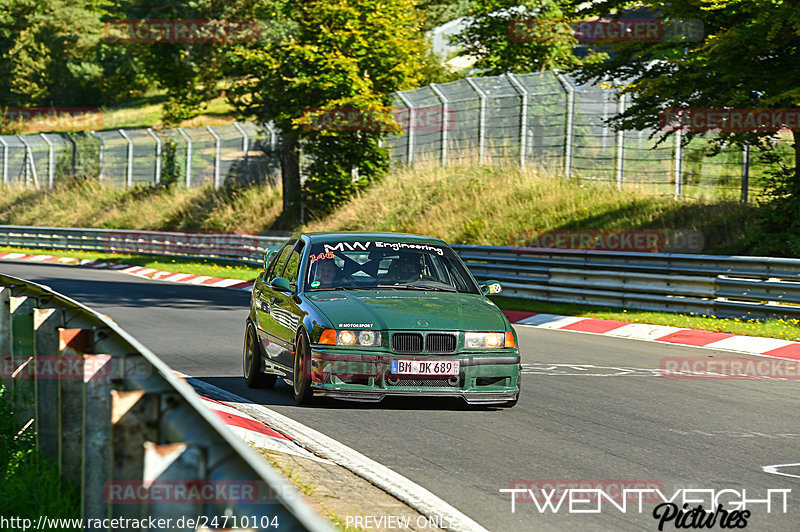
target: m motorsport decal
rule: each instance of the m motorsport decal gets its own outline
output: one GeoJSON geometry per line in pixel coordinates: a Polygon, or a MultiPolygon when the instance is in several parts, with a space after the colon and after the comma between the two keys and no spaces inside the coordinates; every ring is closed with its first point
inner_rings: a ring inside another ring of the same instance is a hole
{"type": "Polygon", "coordinates": [[[375,325],[372,323],[341,323],[337,325],[340,328],[371,328],[375,325]]]}

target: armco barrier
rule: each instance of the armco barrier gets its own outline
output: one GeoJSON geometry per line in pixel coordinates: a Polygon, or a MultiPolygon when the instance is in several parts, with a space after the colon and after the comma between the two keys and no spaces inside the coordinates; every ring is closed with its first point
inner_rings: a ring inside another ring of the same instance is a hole
{"type": "MultiPolygon", "coordinates": [[[[764,318],[778,316],[800,317],[800,259],[552,249],[460,245],[453,245],[478,280],[496,279],[502,282],[507,295],[553,302],[611,306],[635,309],[675,312],[690,312],[709,315],[764,318]]],[[[265,247],[285,242],[286,236],[217,235],[186,233],[14,226],[0,226],[0,245],[49,249],[76,249],[100,251],[194,256],[226,259],[251,264],[261,264],[265,247]]]]}
{"type": "Polygon", "coordinates": [[[252,264],[261,264],[266,247],[285,242],[286,237],[245,235],[119,230],[21,226],[0,226],[0,246],[5,246],[50,249],[66,249],[114,253],[169,255],[203,258],[212,258],[252,264]]]}
{"type": "Polygon", "coordinates": [[[455,245],[455,249],[478,280],[495,279],[503,282],[504,294],[553,302],[611,306],[634,309],[759,318],[782,316],[800,317],[800,259],[651,253],[641,253],[455,245]]]}
{"type": "Polygon", "coordinates": [[[189,385],[175,376],[171,369],[108,318],[48,288],[13,277],[0,274],[0,351],[3,384],[12,401],[18,430],[36,430],[36,447],[60,469],[61,473],[81,487],[83,519],[171,519],[170,524],[159,529],[233,528],[266,529],[295,530],[332,531],[303,501],[298,492],[269,467],[265,461],[235,435],[200,400],[189,385]]]}

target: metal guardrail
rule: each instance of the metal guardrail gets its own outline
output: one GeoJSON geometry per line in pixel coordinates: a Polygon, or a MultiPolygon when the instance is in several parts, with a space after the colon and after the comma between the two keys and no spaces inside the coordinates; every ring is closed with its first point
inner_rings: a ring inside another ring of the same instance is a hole
{"type": "MultiPolygon", "coordinates": [[[[551,249],[460,245],[452,245],[479,280],[496,279],[503,282],[506,295],[552,302],[612,306],[632,309],[703,314],[718,316],[765,318],[779,316],[800,317],[800,259],[783,258],[551,249]]],[[[284,243],[286,236],[218,235],[140,231],[13,226],[0,226],[0,245],[49,249],[74,249],[113,252],[178,255],[208,258],[219,258],[250,264],[261,264],[265,247],[284,243]]]]}
{"type": "Polygon", "coordinates": [[[188,257],[221,259],[248,264],[261,264],[266,247],[286,242],[286,236],[267,236],[145,231],[21,226],[0,226],[0,246],[21,247],[40,249],[67,249],[113,253],[123,253],[184,256],[188,257]]]}
{"type": "Polygon", "coordinates": [[[779,316],[800,317],[800,259],[783,258],[623,252],[453,245],[478,280],[496,279],[503,282],[504,293],[518,297],[554,302],[612,306],[633,309],[703,314],[707,315],[762,318],[779,316]]]}
{"type": "MultiPolygon", "coordinates": [[[[271,469],[264,460],[236,436],[202,402],[186,382],[178,378],[168,366],[108,318],[44,286],[0,274],[0,349],[3,383],[12,400],[17,427],[23,431],[35,427],[37,448],[82,490],[82,515],[85,519],[173,519],[160,529],[189,530],[219,528],[274,529],[273,522],[288,530],[332,531],[331,527],[314,514],[296,490],[271,469]]],[[[106,520],[103,529],[150,530],[138,520],[121,525],[106,520]]]]}

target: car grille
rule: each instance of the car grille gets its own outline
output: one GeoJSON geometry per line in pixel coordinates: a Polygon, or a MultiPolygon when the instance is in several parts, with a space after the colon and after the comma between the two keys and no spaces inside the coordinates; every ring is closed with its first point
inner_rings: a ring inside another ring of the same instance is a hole
{"type": "Polygon", "coordinates": [[[393,351],[403,353],[419,353],[423,351],[423,336],[419,333],[396,333],[391,335],[391,346],[393,351]]]}
{"type": "Polygon", "coordinates": [[[414,379],[387,379],[386,384],[389,386],[402,386],[425,387],[435,387],[442,388],[461,387],[461,380],[460,376],[455,383],[451,383],[448,379],[439,378],[423,379],[418,378],[414,379]]]}
{"type": "Polygon", "coordinates": [[[448,353],[456,351],[456,336],[452,334],[438,333],[430,333],[425,337],[426,351],[430,353],[448,353]]]}
{"type": "Polygon", "coordinates": [[[394,333],[391,337],[391,346],[393,351],[400,353],[421,353],[424,351],[430,353],[451,353],[456,351],[457,339],[456,335],[448,333],[429,333],[425,337],[420,333],[394,333]]]}

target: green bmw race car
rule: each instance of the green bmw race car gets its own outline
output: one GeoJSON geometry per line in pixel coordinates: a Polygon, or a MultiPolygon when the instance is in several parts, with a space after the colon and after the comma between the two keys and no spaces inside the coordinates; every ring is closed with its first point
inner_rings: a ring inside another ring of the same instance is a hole
{"type": "Polygon", "coordinates": [[[516,335],[505,315],[485,296],[502,290],[496,280],[479,285],[454,251],[442,240],[403,233],[305,233],[289,239],[281,248],[267,250],[263,269],[253,285],[250,312],[246,324],[242,370],[248,387],[272,388],[280,376],[291,384],[296,402],[309,404],[316,395],[346,400],[377,402],[388,396],[418,396],[459,397],[472,404],[515,405],[519,397],[520,361],[516,335]]]}

